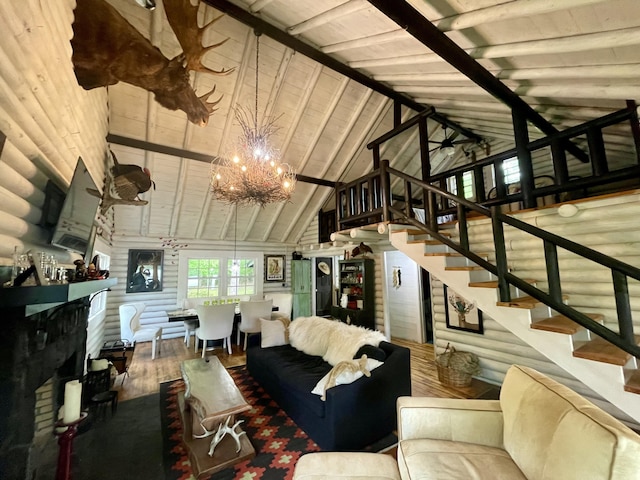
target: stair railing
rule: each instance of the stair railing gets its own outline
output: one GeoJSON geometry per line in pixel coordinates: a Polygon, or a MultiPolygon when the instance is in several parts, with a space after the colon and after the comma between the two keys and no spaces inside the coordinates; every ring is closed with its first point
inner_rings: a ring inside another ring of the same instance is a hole
{"type": "Polygon", "coordinates": [[[382,220],[386,222],[399,218],[425,232],[497,276],[500,302],[511,301],[509,283],[635,357],[640,357],[640,348],[635,342],[628,286],[628,278],[640,280],[640,269],[603,254],[592,249],[539,228],[500,212],[498,205],[490,209],[457,196],[389,166],[388,160],[381,160],[379,171],[370,173],[369,180],[378,175],[381,188],[382,220]],[[610,270],[613,284],[618,321],[618,332],[608,328],[579,311],[563,303],[557,249],[564,249],[610,270]],[[505,224],[539,238],[543,241],[549,291],[545,292],[511,273],[508,267],[504,233],[505,224]],[[496,261],[491,263],[470,250],[467,215],[468,210],[491,219],[493,232],[496,261]],[[440,233],[436,215],[438,199],[456,202],[459,238],[458,243],[440,233]],[[413,184],[426,191],[425,224],[413,218],[411,193],[413,184]],[[391,174],[404,181],[404,210],[394,207],[391,202],[390,183],[391,174]]]}

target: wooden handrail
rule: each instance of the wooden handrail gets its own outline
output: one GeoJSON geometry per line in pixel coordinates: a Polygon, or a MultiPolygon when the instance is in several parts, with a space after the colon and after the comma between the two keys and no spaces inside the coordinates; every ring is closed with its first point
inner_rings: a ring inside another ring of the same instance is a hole
{"type": "Polygon", "coordinates": [[[381,213],[385,221],[401,219],[405,222],[431,235],[435,238],[489,271],[498,278],[500,300],[504,302],[510,301],[509,283],[625,351],[640,358],[640,347],[635,343],[627,281],[628,277],[640,281],[640,269],[603,254],[590,248],[536,227],[506,214],[501,213],[497,207],[491,209],[450,193],[389,166],[388,160],[381,160],[380,169],[367,175],[368,180],[374,177],[380,178],[382,207],[366,212],[360,212],[355,218],[362,220],[374,215],[380,217],[381,213]],[[610,270],[613,281],[618,318],[619,332],[614,331],[593,320],[581,312],[563,303],[560,279],[560,269],[556,249],[562,248],[610,270]],[[505,224],[543,240],[546,261],[549,292],[543,291],[508,271],[504,234],[505,224]],[[414,185],[427,191],[428,205],[424,212],[428,214],[424,224],[413,218],[404,211],[393,206],[386,192],[391,175],[402,179],[404,185],[414,185]],[[493,227],[496,262],[492,263],[480,257],[470,249],[467,225],[467,211],[472,211],[491,219],[493,227]],[[437,222],[430,218],[436,211],[433,207],[438,198],[452,200],[457,206],[460,237],[458,242],[440,234],[437,222]]]}

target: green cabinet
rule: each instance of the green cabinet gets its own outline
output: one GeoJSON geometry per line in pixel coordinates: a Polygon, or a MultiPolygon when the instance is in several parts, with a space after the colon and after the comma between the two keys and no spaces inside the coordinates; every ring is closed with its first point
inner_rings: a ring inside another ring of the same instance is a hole
{"type": "Polygon", "coordinates": [[[307,260],[292,260],[291,265],[292,287],[293,301],[292,305],[293,309],[293,319],[303,316],[311,316],[311,284],[311,261],[307,260]]]}
{"type": "Polygon", "coordinates": [[[373,259],[362,258],[360,259],[343,260],[339,262],[339,291],[340,301],[345,306],[337,306],[332,308],[332,316],[343,321],[375,330],[375,265],[373,259]]]}

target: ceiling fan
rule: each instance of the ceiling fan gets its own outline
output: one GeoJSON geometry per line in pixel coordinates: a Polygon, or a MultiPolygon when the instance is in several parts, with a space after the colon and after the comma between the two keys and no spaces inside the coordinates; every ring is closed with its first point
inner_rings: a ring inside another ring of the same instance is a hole
{"type": "Polygon", "coordinates": [[[429,143],[439,144],[439,146],[429,150],[430,153],[437,150],[440,150],[447,155],[451,156],[455,154],[455,145],[461,144],[474,143],[478,142],[474,139],[465,138],[458,140],[454,140],[454,136],[448,137],[447,134],[447,129],[446,125],[443,125],[444,133],[445,138],[441,141],[428,140],[429,143]]]}

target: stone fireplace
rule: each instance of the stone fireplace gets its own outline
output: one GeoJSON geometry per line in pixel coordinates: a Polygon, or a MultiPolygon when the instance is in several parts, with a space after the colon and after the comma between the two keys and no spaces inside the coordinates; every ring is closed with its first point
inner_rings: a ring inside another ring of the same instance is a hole
{"type": "MultiPolygon", "coordinates": [[[[21,479],[31,480],[37,477],[40,453],[43,448],[57,448],[52,432],[57,411],[63,401],[65,382],[71,379],[80,379],[84,372],[84,367],[89,306],[87,297],[75,299],[29,315],[28,306],[1,307],[2,325],[0,332],[0,479],[21,479]]],[[[12,289],[14,295],[20,295],[22,289],[12,289]]],[[[27,287],[45,289],[52,287],[27,287]]]]}

